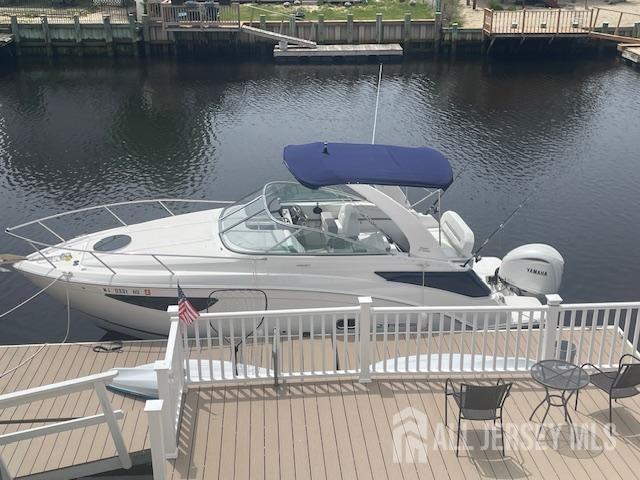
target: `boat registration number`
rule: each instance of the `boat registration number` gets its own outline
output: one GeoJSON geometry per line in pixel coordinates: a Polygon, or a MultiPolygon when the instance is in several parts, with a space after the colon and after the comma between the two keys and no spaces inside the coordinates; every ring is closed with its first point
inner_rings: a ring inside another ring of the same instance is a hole
{"type": "Polygon", "coordinates": [[[152,294],[151,289],[137,289],[119,288],[103,287],[103,292],[108,294],[125,295],[131,295],[148,296],[152,294]]]}

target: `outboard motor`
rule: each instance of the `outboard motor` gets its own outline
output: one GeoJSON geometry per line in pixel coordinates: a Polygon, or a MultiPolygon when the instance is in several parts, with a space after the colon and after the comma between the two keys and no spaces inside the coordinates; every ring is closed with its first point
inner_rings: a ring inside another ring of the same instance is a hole
{"type": "Polygon", "coordinates": [[[497,273],[499,279],[519,294],[540,297],[549,294],[553,294],[558,292],[562,280],[564,265],[564,260],[560,253],[554,248],[545,244],[527,244],[514,249],[505,255],[497,273]]]}

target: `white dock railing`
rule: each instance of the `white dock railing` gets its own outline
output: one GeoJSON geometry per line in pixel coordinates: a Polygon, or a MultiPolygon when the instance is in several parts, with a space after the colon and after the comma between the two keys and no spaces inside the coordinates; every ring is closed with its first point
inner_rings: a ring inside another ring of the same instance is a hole
{"type": "Polygon", "coordinates": [[[636,352],[640,331],[636,324],[640,302],[562,305],[560,296],[549,295],[546,304],[536,307],[491,306],[447,307],[374,307],[369,297],[360,297],[359,306],[332,308],[210,313],[203,313],[187,331],[173,313],[169,350],[184,356],[184,381],[188,383],[242,382],[327,376],[354,376],[365,382],[373,376],[413,373],[441,373],[454,374],[528,371],[533,362],[549,358],[565,358],[576,363],[589,362],[604,367],[615,366],[620,354],[636,352]]]}
{"type": "Polygon", "coordinates": [[[160,400],[147,401],[154,467],[154,478],[164,479],[164,458],[175,458],[180,408],[184,391],[191,385],[228,383],[277,382],[327,377],[352,377],[365,384],[375,377],[390,377],[409,374],[446,374],[450,376],[497,373],[526,373],[533,363],[543,359],[562,358],[577,364],[588,362],[603,368],[616,368],[618,359],[625,353],[638,354],[640,302],[583,304],[564,304],[558,295],[548,295],[546,305],[533,307],[493,306],[458,307],[375,307],[370,297],[359,297],[359,305],[350,307],[260,311],[204,313],[188,329],[178,321],[176,306],[169,308],[171,326],[165,359],[156,363],[160,400]]]}
{"type": "MultiPolygon", "coordinates": [[[[11,393],[0,396],[0,410],[51,398],[68,395],[73,393],[90,389],[94,389],[99,399],[102,410],[101,414],[82,417],[0,435],[0,445],[4,445],[56,433],[85,428],[103,423],[107,423],[118,454],[121,466],[126,469],[130,468],[132,464],[118,421],[124,416],[122,410],[113,410],[107,394],[106,386],[118,373],[113,370],[102,373],[11,393]]],[[[8,469],[4,460],[0,456],[0,478],[7,480],[14,478],[8,469]]]]}

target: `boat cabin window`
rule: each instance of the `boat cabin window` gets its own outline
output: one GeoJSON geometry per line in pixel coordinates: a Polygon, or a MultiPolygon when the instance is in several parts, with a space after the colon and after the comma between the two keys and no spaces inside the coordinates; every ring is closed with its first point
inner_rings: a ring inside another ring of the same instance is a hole
{"type": "Polygon", "coordinates": [[[311,255],[325,255],[390,254],[393,249],[387,236],[367,214],[376,207],[352,193],[332,188],[310,189],[294,182],[278,182],[268,184],[262,190],[246,197],[225,209],[220,216],[219,225],[221,238],[226,247],[235,252],[250,254],[311,255]]]}

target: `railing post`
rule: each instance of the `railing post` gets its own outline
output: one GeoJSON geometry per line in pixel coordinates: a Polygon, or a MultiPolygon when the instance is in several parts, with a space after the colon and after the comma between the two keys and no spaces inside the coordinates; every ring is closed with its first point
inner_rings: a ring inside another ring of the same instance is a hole
{"type": "Polygon", "coordinates": [[[111,404],[109,400],[105,384],[101,382],[95,382],[94,387],[99,399],[105,419],[111,433],[112,439],[115,445],[121,465],[124,469],[128,469],[133,465],[128,451],[119,425],[111,404]]]}
{"type": "Polygon", "coordinates": [[[151,447],[151,452],[153,476],[153,480],[165,480],[166,476],[165,461],[165,453],[163,425],[163,400],[146,400],[144,411],[147,413],[149,429],[149,435],[151,447]]]}
{"type": "Polygon", "coordinates": [[[170,384],[170,368],[164,361],[159,360],[154,363],[154,370],[156,374],[158,387],[158,398],[165,402],[162,412],[164,454],[165,458],[177,458],[177,453],[176,431],[177,423],[177,406],[175,402],[175,396],[170,384]]]}
{"type": "Polygon", "coordinates": [[[280,369],[279,367],[280,363],[280,333],[278,329],[274,327],[273,332],[272,360],[273,364],[274,384],[276,387],[279,385],[280,369]]]}
{"type": "Polygon", "coordinates": [[[557,332],[560,327],[559,323],[560,317],[560,306],[562,302],[562,298],[556,294],[546,295],[548,309],[547,309],[543,328],[541,358],[538,360],[555,359],[556,348],[557,332]]]}
{"type": "Polygon", "coordinates": [[[4,480],[13,480],[13,477],[8,470],[8,469],[3,459],[0,456],[0,478],[4,480]]]}
{"type": "Polygon", "coordinates": [[[370,363],[371,365],[370,352],[371,326],[371,313],[372,297],[359,297],[358,300],[360,306],[359,317],[359,343],[360,347],[359,352],[359,364],[360,368],[359,379],[360,383],[371,383],[370,363]]]}

